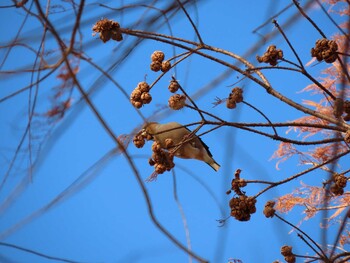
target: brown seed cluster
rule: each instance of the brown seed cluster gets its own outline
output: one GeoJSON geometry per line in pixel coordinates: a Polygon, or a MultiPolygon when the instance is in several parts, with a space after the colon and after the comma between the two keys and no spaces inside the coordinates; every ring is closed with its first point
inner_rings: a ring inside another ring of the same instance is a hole
{"type": "Polygon", "coordinates": [[[169,85],[168,88],[171,93],[173,93],[177,92],[180,87],[179,83],[175,80],[173,80],[175,79],[171,80],[169,85]]]}
{"type": "Polygon", "coordinates": [[[334,183],[331,185],[330,190],[333,194],[338,195],[343,195],[344,193],[344,188],[346,187],[347,183],[347,176],[346,178],[344,174],[335,174],[332,179],[334,183]]]}
{"type": "Polygon", "coordinates": [[[239,103],[243,101],[243,90],[241,88],[237,87],[236,87],[234,88],[233,88],[226,101],[226,107],[230,109],[232,109],[236,108],[236,103],[239,103]]]}
{"type": "Polygon", "coordinates": [[[153,139],[151,135],[145,132],[144,130],[140,130],[133,138],[133,143],[137,148],[141,148],[144,146],[146,139],[147,141],[153,139]]]}
{"type": "Polygon", "coordinates": [[[176,110],[182,109],[185,105],[186,100],[186,96],[184,95],[179,94],[175,94],[170,97],[168,101],[168,104],[171,109],[176,110]]]}
{"type": "Polygon", "coordinates": [[[161,70],[162,72],[166,72],[170,70],[171,66],[171,65],[170,61],[166,60],[164,61],[165,56],[163,52],[161,51],[154,51],[151,56],[151,60],[150,69],[153,71],[157,72],[161,70]]]}
{"type": "Polygon", "coordinates": [[[286,245],[282,247],[281,248],[281,253],[284,257],[284,258],[287,263],[295,263],[296,261],[295,255],[294,255],[292,251],[292,247],[290,246],[286,246],[286,245]]]}
{"type": "Polygon", "coordinates": [[[338,47],[337,43],[333,40],[324,39],[320,39],[316,41],[315,47],[311,49],[311,56],[316,58],[319,62],[323,60],[327,63],[333,63],[337,58],[337,53],[338,47]]]}
{"type": "Polygon", "coordinates": [[[273,66],[277,65],[277,61],[283,58],[283,51],[279,49],[278,48],[277,50],[275,45],[270,45],[267,49],[267,51],[260,57],[261,56],[256,56],[256,60],[257,59],[259,63],[268,63],[272,66],[273,66]]]}
{"type": "Polygon", "coordinates": [[[240,188],[242,188],[246,186],[247,184],[245,180],[240,178],[241,169],[237,169],[234,176],[234,179],[232,179],[231,184],[231,189],[226,192],[226,194],[230,194],[232,190],[233,191],[238,195],[244,195],[244,191],[243,193],[240,188]]]}
{"type": "Polygon", "coordinates": [[[140,82],[137,87],[133,90],[130,96],[130,101],[134,107],[139,108],[140,108],[145,104],[149,104],[152,100],[152,98],[149,92],[150,90],[150,89],[149,85],[145,82],[140,82]]]}
{"type": "MultiPolygon", "coordinates": [[[[161,145],[157,142],[152,143],[152,149],[153,153],[151,158],[149,160],[149,164],[155,168],[155,172],[158,174],[162,174],[166,171],[170,171],[175,165],[173,161],[174,157],[174,155],[163,149],[162,149],[161,145]]],[[[171,144],[170,140],[172,139],[168,139],[168,144],[171,144]]]]}
{"type": "Polygon", "coordinates": [[[263,212],[265,216],[265,217],[270,218],[271,218],[275,215],[275,211],[274,207],[275,203],[274,201],[268,201],[265,205],[263,212]]]}
{"type": "Polygon", "coordinates": [[[256,208],[255,203],[256,205],[256,199],[253,197],[248,197],[245,195],[241,195],[238,197],[234,197],[230,200],[229,205],[231,209],[231,216],[235,218],[240,221],[249,221],[252,214],[256,212],[256,208]]]}
{"type": "Polygon", "coordinates": [[[92,35],[95,36],[98,32],[100,38],[104,43],[108,41],[112,38],[114,40],[118,41],[122,41],[123,37],[121,32],[119,23],[112,20],[110,20],[106,18],[105,18],[96,22],[92,29],[94,31],[92,35]]]}

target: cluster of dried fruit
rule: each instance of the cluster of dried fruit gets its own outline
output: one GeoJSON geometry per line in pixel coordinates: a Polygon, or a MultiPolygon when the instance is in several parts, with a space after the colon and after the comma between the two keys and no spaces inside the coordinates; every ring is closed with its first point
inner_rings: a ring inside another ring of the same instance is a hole
{"type": "MultiPolygon", "coordinates": [[[[162,148],[159,142],[154,142],[152,145],[152,149],[153,153],[151,158],[149,160],[149,165],[154,166],[156,174],[161,174],[165,172],[166,171],[170,171],[175,165],[173,161],[174,156],[171,152],[166,151],[174,146],[174,142],[170,139],[166,139],[165,141],[165,145],[166,149],[162,148]]],[[[152,140],[153,136],[148,133],[143,129],[142,129],[135,135],[133,139],[133,143],[137,148],[141,148],[145,145],[145,141],[152,140]]]]}
{"type": "Polygon", "coordinates": [[[234,197],[229,201],[229,205],[231,210],[231,214],[230,215],[240,221],[247,221],[250,219],[251,215],[252,214],[256,212],[256,206],[255,208],[256,200],[254,197],[250,197],[246,196],[244,192],[240,189],[246,186],[247,184],[245,180],[240,178],[241,169],[237,169],[235,173],[234,178],[231,182],[231,189],[226,192],[226,194],[230,194],[232,190],[239,197],[234,197]]]}
{"type": "Polygon", "coordinates": [[[112,20],[110,20],[106,18],[105,18],[96,22],[92,29],[94,31],[93,36],[95,36],[98,32],[100,38],[104,43],[110,40],[111,39],[118,41],[122,41],[123,37],[121,32],[119,23],[112,20]]]}
{"type": "Polygon", "coordinates": [[[319,62],[323,60],[327,63],[333,63],[337,58],[337,53],[338,47],[337,43],[333,40],[324,39],[320,39],[316,41],[315,47],[311,49],[311,56],[316,58],[319,62]]]}
{"type": "Polygon", "coordinates": [[[286,246],[286,245],[281,248],[281,253],[284,257],[285,261],[288,263],[294,263],[296,262],[296,258],[292,251],[292,247],[290,246],[286,246]]]}
{"type": "Polygon", "coordinates": [[[170,97],[168,101],[168,104],[171,109],[176,110],[182,109],[185,105],[186,100],[186,96],[184,95],[179,94],[175,94],[170,97]]]}
{"type": "MultiPolygon", "coordinates": [[[[149,164],[154,167],[155,171],[157,174],[161,174],[165,172],[166,171],[170,171],[175,165],[173,161],[174,157],[174,155],[168,151],[164,150],[158,142],[154,142],[152,145],[152,149],[153,153],[151,158],[149,160],[149,164]]],[[[172,147],[173,143],[171,143],[170,139],[166,139],[168,140],[167,145],[169,148],[172,147]]]]}
{"type": "Polygon", "coordinates": [[[255,203],[256,205],[256,199],[253,197],[249,197],[245,195],[241,195],[238,197],[234,197],[230,200],[229,205],[231,209],[231,216],[235,218],[240,221],[249,221],[252,214],[256,212],[256,208],[255,203]]]}
{"type": "Polygon", "coordinates": [[[267,218],[271,218],[275,215],[275,211],[274,207],[275,203],[274,201],[268,201],[265,205],[263,212],[264,214],[267,218]]]}
{"type": "Polygon", "coordinates": [[[130,100],[133,106],[137,108],[141,108],[144,104],[148,104],[152,101],[152,97],[149,92],[150,90],[150,89],[149,85],[145,82],[139,82],[137,86],[133,91],[130,96],[130,100]]]}
{"type": "Polygon", "coordinates": [[[230,109],[232,109],[236,108],[236,103],[239,103],[243,101],[243,90],[241,88],[237,87],[234,87],[229,95],[228,99],[226,101],[226,107],[230,109]]]}
{"type": "Polygon", "coordinates": [[[336,195],[342,195],[344,192],[344,188],[346,187],[347,183],[347,176],[346,178],[344,174],[337,174],[333,175],[332,181],[335,182],[331,185],[330,190],[331,192],[336,195]]]}
{"type": "Polygon", "coordinates": [[[172,93],[173,93],[177,92],[180,87],[179,83],[175,80],[173,80],[175,79],[171,80],[169,86],[168,85],[168,90],[172,93]]]}
{"type": "Polygon", "coordinates": [[[237,169],[234,175],[234,177],[231,182],[231,189],[226,192],[226,194],[230,194],[232,190],[233,191],[238,195],[242,195],[244,194],[241,190],[240,188],[242,188],[246,186],[247,184],[245,180],[241,178],[240,177],[241,170],[239,169],[237,169]]]}
{"type": "Polygon", "coordinates": [[[171,66],[171,63],[167,60],[164,61],[165,56],[163,52],[161,51],[154,51],[151,56],[151,59],[152,61],[150,65],[151,70],[157,72],[161,70],[162,72],[166,72],[170,70],[171,66]]]}
{"type": "Polygon", "coordinates": [[[275,45],[270,45],[267,49],[267,51],[260,57],[261,56],[256,56],[256,60],[257,59],[259,63],[268,63],[272,66],[278,65],[277,64],[278,60],[282,59],[283,57],[283,51],[279,49],[278,48],[277,50],[275,45]]]}
{"type": "Polygon", "coordinates": [[[145,145],[145,141],[147,140],[151,140],[152,138],[151,134],[146,133],[143,129],[139,131],[133,138],[133,143],[137,148],[141,148],[145,145]]]}

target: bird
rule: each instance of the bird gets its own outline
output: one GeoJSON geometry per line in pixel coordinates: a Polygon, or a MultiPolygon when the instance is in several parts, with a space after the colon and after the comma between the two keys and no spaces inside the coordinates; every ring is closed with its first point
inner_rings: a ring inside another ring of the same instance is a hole
{"type": "Polygon", "coordinates": [[[185,159],[195,159],[203,161],[213,168],[215,171],[219,171],[220,166],[213,158],[208,146],[197,136],[195,134],[192,139],[188,141],[186,137],[193,132],[179,123],[175,122],[170,122],[165,124],[161,124],[156,122],[149,122],[144,125],[143,130],[145,132],[152,137],[152,139],[159,143],[163,149],[167,149],[166,140],[171,139],[176,150],[174,153],[174,156],[185,159]]]}

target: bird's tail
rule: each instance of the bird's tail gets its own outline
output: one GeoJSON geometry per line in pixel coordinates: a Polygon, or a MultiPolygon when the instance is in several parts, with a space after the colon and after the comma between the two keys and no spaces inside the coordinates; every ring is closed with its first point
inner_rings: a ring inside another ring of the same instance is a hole
{"type": "Polygon", "coordinates": [[[220,165],[219,164],[215,162],[216,161],[212,159],[210,162],[207,162],[208,165],[212,167],[215,171],[218,171],[220,167],[220,165]]]}

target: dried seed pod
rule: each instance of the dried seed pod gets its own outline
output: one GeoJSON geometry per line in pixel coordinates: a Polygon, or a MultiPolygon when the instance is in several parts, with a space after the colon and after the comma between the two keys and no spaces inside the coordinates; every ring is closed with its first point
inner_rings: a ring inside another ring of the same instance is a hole
{"type": "Polygon", "coordinates": [[[134,100],[140,100],[141,98],[142,92],[137,88],[136,90],[135,88],[131,94],[130,98],[134,100]]]}
{"type": "Polygon", "coordinates": [[[230,99],[236,102],[237,103],[239,103],[243,101],[243,90],[241,88],[237,87],[236,87],[234,88],[233,88],[230,95],[230,99]]]}
{"type": "Polygon", "coordinates": [[[167,59],[165,62],[164,60],[161,64],[161,70],[162,72],[166,72],[170,70],[171,66],[171,64],[167,59]]]}
{"type": "Polygon", "coordinates": [[[286,246],[282,246],[281,249],[281,254],[284,256],[288,256],[293,254],[292,251],[292,247],[290,246],[284,245],[286,246]]]}
{"type": "Polygon", "coordinates": [[[157,72],[161,70],[162,68],[162,63],[158,61],[152,61],[150,65],[150,69],[155,72],[157,72]]]}
{"type": "Polygon", "coordinates": [[[233,101],[229,99],[227,99],[226,102],[226,106],[228,109],[232,109],[236,108],[236,103],[233,101]]]}
{"type": "Polygon", "coordinates": [[[169,85],[168,87],[169,91],[173,93],[177,92],[177,90],[178,90],[180,86],[177,81],[173,80],[171,80],[169,85]]]}
{"type": "Polygon", "coordinates": [[[165,56],[163,52],[161,51],[154,51],[151,56],[151,60],[154,61],[160,62],[160,63],[164,60],[165,56]]]}
{"type": "Polygon", "coordinates": [[[138,84],[138,88],[142,93],[145,92],[149,92],[150,90],[150,88],[147,82],[139,82],[138,84]]]}
{"type": "Polygon", "coordinates": [[[244,195],[242,195],[238,197],[234,197],[230,200],[229,205],[231,209],[231,216],[235,218],[240,221],[249,221],[252,214],[256,212],[256,206],[255,208],[256,199],[253,197],[248,197],[244,195]]]}
{"type": "Polygon", "coordinates": [[[154,166],[156,174],[161,174],[165,172],[166,171],[170,171],[175,165],[173,161],[174,156],[167,151],[161,148],[161,146],[158,142],[154,142],[152,145],[152,150],[153,152],[152,157],[149,162],[150,165],[154,166]]]}
{"type": "Polygon", "coordinates": [[[290,255],[285,257],[285,261],[288,263],[295,263],[296,262],[296,258],[295,255],[290,255]]]}
{"type": "Polygon", "coordinates": [[[119,42],[123,40],[123,37],[119,29],[119,31],[114,30],[112,31],[111,32],[111,37],[112,39],[117,41],[119,42]]]}
{"type": "Polygon", "coordinates": [[[316,41],[315,46],[315,47],[311,49],[311,56],[316,58],[319,61],[323,61],[323,60],[327,63],[333,63],[337,58],[337,53],[338,47],[337,43],[333,40],[324,39],[320,39],[316,41]]]}
{"type": "Polygon", "coordinates": [[[148,160],[150,166],[154,166],[155,165],[155,161],[151,158],[149,158],[149,162],[148,160]]]}
{"type": "Polygon", "coordinates": [[[341,188],[345,188],[347,184],[347,179],[344,174],[336,174],[333,176],[333,180],[337,186],[341,188]]]}
{"type": "Polygon", "coordinates": [[[275,202],[273,201],[268,201],[265,205],[265,207],[263,211],[264,215],[268,218],[272,218],[273,217],[275,213],[275,209],[274,208],[275,202]]]}
{"type": "Polygon", "coordinates": [[[154,143],[153,141],[152,147],[152,151],[155,152],[159,152],[162,148],[160,144],[159,143],[155,141],[154,143]]]}
{"type": "Polygon", "coordinates": [[[98,32],[100,38],[104,43],[108,41],[112,38],[113,40],[120,41],[123,39],[121,32],[119,23],[112,20],[110,20],[106,18],[105,18],[96,22],[92,29],[93,30],[93,34],[91,35],[95,36],[98,32]]]}
{"type": "Polygon", "coordinates": [[[135,135],[133,139],[133,143],[137,148],[141,148],[143,147],[145,143],[145,139],[141,136],[139,135],[135,135]]]}
{"type": "Polygon", "coordinates": [[[152,96],[149,94],[151,93],[146,92],[142,93],[141,98],[141,99],[144,105],[145,104],[149,104],[152,100],[152,96]]]}
{"type": "Polygon", "coordinates": [[[178,94],[174,94],[176,95],[173,95],[169,98],[168,103],[169,107],[174,110],[178,110],[184,107],[185,105],[186,100],[186,96],[184,95],[178,94]]]}
{"type": "Polygon", "coordinates": [[[163,173],[167,170],[165,165],[164,165],[160,163],[157,163],[153,166],[155,167],[155,171],[156,173],[161,174],[163,173]]]}
{"type": "Polygon", "coordinates": [[[344,189],[340,187],[336,184],[332,184],[330,188],[330,193],[331,191],[334,195],[339,196],[344,194],[344,189]]]}
{"type": "Polygon", "coordinates": [[[148,104],[151,102],[152,98],[150,94],[149,93],[150,88],[148,84],[145,82],[139,82],[137,86],[132,92],[130,96],[130,100],[133,106],[137,108],[141,108],[144,104],[148,104]]]}
{"type": "Polygon", "coordinates": [[[270,45],[267,49],[267,51],[260,57],[261,56],[256,56],[256,60],[257,59],[259,63],[268,63],[272,66],[278,65],[277,64],[278,60],[281,60],[283,57],[283,51],[279,49],[278,48],[277,50],[275,45],[270,45]]]}

